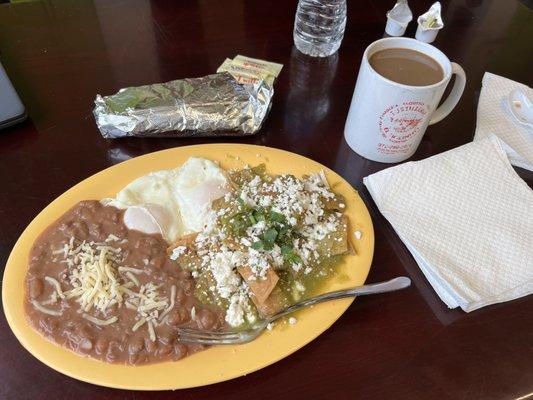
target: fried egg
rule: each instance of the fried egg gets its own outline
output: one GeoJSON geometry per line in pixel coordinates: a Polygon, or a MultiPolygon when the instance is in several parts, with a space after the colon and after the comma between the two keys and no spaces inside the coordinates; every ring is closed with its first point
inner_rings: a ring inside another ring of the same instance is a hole
{"type": "Polygon", "coordinates": [[[230,185],[223,170],[215,163],[207,159],[191,157],[182,166],[175,169],[157,171],[136,179],[119,192],[114,199],[104,199],[102,203],[126,210],[124,214],[124,223],[130,229],[138,230],[145,233],[160,233],[167,241],[172,242],[184,234],[201,231],[206,225],[211,204],[214,200],[223,196],[230,191],[230,185]]]}

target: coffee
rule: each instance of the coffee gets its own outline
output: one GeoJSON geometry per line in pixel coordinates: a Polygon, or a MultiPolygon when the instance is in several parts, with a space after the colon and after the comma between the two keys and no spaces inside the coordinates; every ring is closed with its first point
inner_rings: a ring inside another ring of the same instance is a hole
{"type": "Polygon", "coordinates": [[[444,73],[442,68],[438,62],[432,58],[418,51],[405,48],[391,48],[378,51],[369,58],[369,62],[372,68],[380,75],[388,79],[398,83],[413,86],[428,86],[440,82],[444,77],[444,73]]]}

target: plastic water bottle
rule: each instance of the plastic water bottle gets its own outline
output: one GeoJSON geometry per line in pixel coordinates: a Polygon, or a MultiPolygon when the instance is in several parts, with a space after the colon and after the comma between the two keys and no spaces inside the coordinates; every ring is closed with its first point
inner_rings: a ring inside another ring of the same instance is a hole
{"type": "Polygon", "coordinates": [[[303,53],[316,57],[326,57],[336,52],[340,46],[343,38],[346,22],[346,0],[299,0],[295,18],[294,31],[293,35],[296,48],[303,53]]]}

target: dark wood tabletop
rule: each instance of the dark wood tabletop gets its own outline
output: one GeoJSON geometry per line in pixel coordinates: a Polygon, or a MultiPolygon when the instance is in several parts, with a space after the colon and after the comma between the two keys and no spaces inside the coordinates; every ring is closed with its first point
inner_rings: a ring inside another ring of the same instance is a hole
{"type": "MultiPolygon", "coordinates": [[[[531,296],[468,313],[448,309],[439,299],[396,234],[379,212],[362,183],[362,178],[388,166],[366,160],[351,151],[343,138],[343,129],[362,53],[367,44],[383,36],[386,12],[394,0],[348,0],[348,20],[344,40],[338,54],[327,59],[310,59],[293,48],[292,33],[296,2],[266,0],[188,1],[106,0],[45,0],[0,5],[0,59],[26,106],[29,120],[0,132],[0,265],[4,265],[13,245],[28,223],[53,199],[78,182],[111,165],[156,150],[192,144],[226,141],[268,145],[299,153],[332,168],[357,188],[371,212],[375,229],[375,255],[368,281],[379,281],[406,274],[413,279],[412,288],[393,294],[357,299],[333,327],[304,348],[277,363],[245,377],[205,387],[171,392],[129,392],[99,387],[71,379],[45,366],[21,347],[0,313],[0,399],[261,399],[265,398],[354,399],[515,399],[533,396],[533,300],[531,296]],[[285,64],[275,88],[273,107],[261,131],[253,137],[228,139],[129,139],[109,141],[100,137],[92,113],[95,94],[111,94],[121,88],[213,73],[225,58],[241,54],[285,64]]],[[[413,159],[422,159],[472,141],[475,128],[476,108],[483,74],[486,70],[532,86],[533,82],[533,13],[525,3],[512,0],[443,0],[444,27],[434,44],[467,71],[467,86],[459,105],[446,120],[430,127],[413,159]]],[[[415,17],[425,11],[432,2],[410,0],[415,17]]],[[[533,184],[533,174],[519,171],[528,184],[533,184]]],[[[411,23],[406,36],[413,36],[417,24],[411,23]]]]}

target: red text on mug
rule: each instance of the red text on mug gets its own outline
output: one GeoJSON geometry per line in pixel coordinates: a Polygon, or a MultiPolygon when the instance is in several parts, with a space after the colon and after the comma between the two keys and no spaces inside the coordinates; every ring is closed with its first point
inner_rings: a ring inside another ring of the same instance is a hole
{"type": "Polygon", "coordinates": [[[417,101],[407,101],[402,103],[389,106],[381,113],[378,124],[382,136],[389,141],[395,143],[406,143],[414,136],[416,136],[419,131],[424,125],[429,113],[429,106],[425,103],[417,101]]]}

